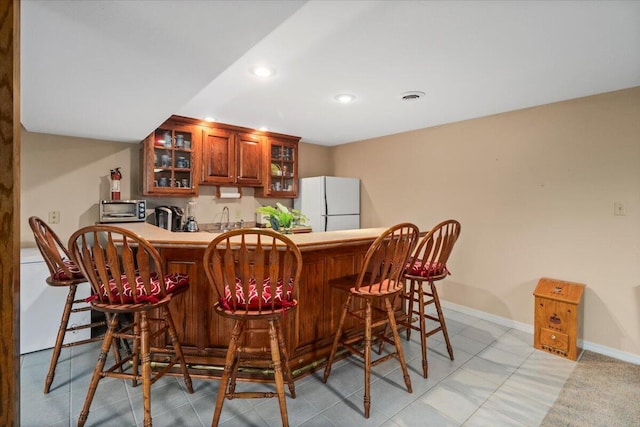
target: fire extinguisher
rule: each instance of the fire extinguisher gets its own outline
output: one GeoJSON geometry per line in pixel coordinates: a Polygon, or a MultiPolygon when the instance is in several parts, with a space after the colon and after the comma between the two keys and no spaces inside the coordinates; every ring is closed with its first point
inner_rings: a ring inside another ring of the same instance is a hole
{"type": "Polygon", "coordinates": [[[122,175],[118,167],[110,171],[111,185],[111,200],[120,200],[121,198],[120,186],[120,182],[122,175]]]}

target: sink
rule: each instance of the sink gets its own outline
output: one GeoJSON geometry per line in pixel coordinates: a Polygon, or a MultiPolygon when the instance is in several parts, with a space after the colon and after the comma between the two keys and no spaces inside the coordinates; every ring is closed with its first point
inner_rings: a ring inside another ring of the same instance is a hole
{"type": "Polygon", "coordinates": [[[236,222],[231,222],[227,225],[219,222],[215,223],[203,224],[199,225],[200,231],[212,233],[220,233],[231,230],[243,228],[247,227],[246,223],[242,221],[236,222]]]}

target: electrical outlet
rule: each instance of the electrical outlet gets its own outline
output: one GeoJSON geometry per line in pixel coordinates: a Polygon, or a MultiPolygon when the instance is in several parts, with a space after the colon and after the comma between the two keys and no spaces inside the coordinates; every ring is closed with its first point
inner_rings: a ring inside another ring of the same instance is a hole
{"type": "Polygon", "coordinates": [[[614,215],[617,216],[625,216],[626,214],[626,207],[624,202],[618,201],[614,203],[614,215]]]}
{"type": "Polygon", "coordinates": [[[59,224],[60,220],[60,212],[58,211],[49,211],[48,218],[48,223],[51,224],[59,224]]]}
{"type": "Polygon", "coordinates": [[[241,209],[238,207],[237,206],[234,210],[234,217],[236,220],[240,220],[241,216],[241,209]]]}

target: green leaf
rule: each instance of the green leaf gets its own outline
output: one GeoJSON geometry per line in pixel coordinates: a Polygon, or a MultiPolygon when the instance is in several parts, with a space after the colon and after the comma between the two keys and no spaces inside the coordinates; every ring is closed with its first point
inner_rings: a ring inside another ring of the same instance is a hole
{"type": "Polygon", "coordinates": [[[308,218],[298,210],[294,209],[290,209],[278,202],[276,202],[276,207],[270,206],[262,206],[257,208],[255,211],[269,216],[269,221],[272,227],[277,230],[281,227],[289,228],[296,224],[303,224],[308,218]]]}
{"type": "Polygon", "coordinates": [[[279,222],[277,218],[273,216],[271,216],[270,219],[270,224],[272,229],[277,231],[278,229],[279,231],[280,226],[279,222]]]}

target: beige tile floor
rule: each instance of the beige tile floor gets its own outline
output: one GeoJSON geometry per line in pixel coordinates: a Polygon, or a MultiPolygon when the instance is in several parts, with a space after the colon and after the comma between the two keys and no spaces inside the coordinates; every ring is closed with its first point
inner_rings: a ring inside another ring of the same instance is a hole
{"type": "MultiPolygon", "coordinates": [[[[327,384],[321,382],[322,370],[296,382],[297,399],[286,398],[291,426],[379,426],[390,427],[407,426],[538,426],[555,400],[562,386],[575,366],[573,362],[533,349],[531,334],[449,310],[445,314],[456,360],[450,362],[441,333],[434,335],[429,342],[429,379],[421,378],[420,342],[414,332],[411,341],[402,341],[413,385],[413,393],[407,394],[398,364],[394,359],[374,367],[371,381],[372,407],[369,420],[363,417],[363,373],[361,362],[352,357],[336,363],[327,384]]],[[[57,426],[75,426],[83,401],[98,351],[96,345],[86,345],[63,350],[51,392],[44,396],[42,389],[51,351],[45,350],[21,356],[21,425],[30,427],[57,426]]],[[[152,386],[152,413],[154,426],[210,426],[219,382],[194,379],[195,394],[187,394],[180,378],[164,377],[152,386]]],[[[141,390],[122,380],[106,379],[100,382],[87,422],[87,426],[142,426],[141,390]]],[[[221,426],[280,426],[281,422],[276,398],[226,401],[222,413],[221,426]]],[[[268,387],[242,383],[237,387],[268,387]]]]}

